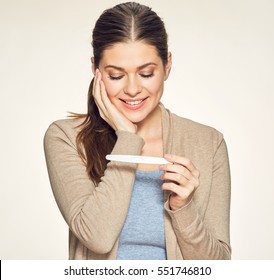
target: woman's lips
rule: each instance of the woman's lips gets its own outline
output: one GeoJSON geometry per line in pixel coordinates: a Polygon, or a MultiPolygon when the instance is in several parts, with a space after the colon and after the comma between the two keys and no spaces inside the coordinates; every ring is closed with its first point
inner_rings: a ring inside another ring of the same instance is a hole
{"type": "Polygon", "coordinates": [[[148,97],[141,99],[129,100],[131,99],[120,99],[122,102],[123,106],[131,110],[135,110],[139,109],[144,105],[146,100],[147,100],[148,97]]]}

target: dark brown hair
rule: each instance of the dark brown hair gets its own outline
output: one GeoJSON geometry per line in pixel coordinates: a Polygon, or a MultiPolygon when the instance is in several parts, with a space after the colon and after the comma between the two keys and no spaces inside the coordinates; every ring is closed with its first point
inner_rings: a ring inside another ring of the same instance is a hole
{"type": "MultiPolygon", "coordinates": [[[[92,42],[94,57],[94,65],[97,69],[105,49],[112,46],[117,43],[123,43],[131,41],[142,41],[155,47],[164,65],[167,63],[168,55],[167,34],[163,22],[159,16],[147,6],[139,4],[135,2],[127,2],[115,6],[115,7],[105,10],[96,22],[93,32],[92,42]]],[[[93,79],[88,90],[88,111],[86,115],[78,115],[78,117],[86,117],[81,126],[81,129],[77,136],[77,143],[79,154],[84,161],[90,178],[96,184],[98,184],[105,171],[107,162],[105,158],[106,154],[111,153],[117,139],[115,132],[110,125],[101,118],[92,94],[93,86],[93,79]]]]}

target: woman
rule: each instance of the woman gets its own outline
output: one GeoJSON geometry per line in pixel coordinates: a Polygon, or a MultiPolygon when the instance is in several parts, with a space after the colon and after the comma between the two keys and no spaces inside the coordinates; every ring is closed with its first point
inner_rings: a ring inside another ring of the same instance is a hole
{"type": "Polygon", "coordinates": [[[88,115],[78,115],[73,119],[56,121],[47,130],[44,141],[46,158],[51,185],[59,208],[69,227],[69,259],[230,259],[229,220],[230,196],[230,181],[229,166],[226,145],[221,133],[211,128],[177,116],[169,112],[160,102],[164,87],[164,82],[168,78],[172,62],[172,58],[167,45],[167,36],[163,22],[149,7],[132,2],[128,2],[107,10],[97,20],[93,33],[93,46],[92,69],[95,77],[90,86],[88,100],[88,115]],[[164,157],[170,163],[160,165],[117,162],[113,161],[109,162],[105,158],[107,154],[121,154],[164,157]]]}

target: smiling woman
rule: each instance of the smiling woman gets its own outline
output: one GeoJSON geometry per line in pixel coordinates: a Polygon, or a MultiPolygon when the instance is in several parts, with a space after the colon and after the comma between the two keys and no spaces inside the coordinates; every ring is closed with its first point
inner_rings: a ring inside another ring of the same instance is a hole
{"type": "MultiPolygon", "coordinates": [[[[168,77],[171,65],[171,55],[168,56],[168,62],[164,65],[154,46],[149,45],[143,41],[131,42],[124,43],[116,43],[113,47],[106,49],[98,67],[101,74],[101,79],[104,83],[110,102],[128,119],[134,123],[149,122],[149,119],[158,111],[157,108],[163,93],[164,86],[164,82],[168,77]]],[[[95,74],[95,64],[93,70],[95,74]]]]}
{"type": "Polygon", "coordinates": [[[172,63],[171,54],[168,50],[167,36],[163,22],[157,14],[148,7],[134,2],[128,2],[104,11],[97,21],[93,33],[93,46],[92,69],[94,77],[90,85],[88,97],[88,111],[86,115],[75,115],[73,119],[55,121],[47,130],[44,141],[46,158],[52,189],[61,212],[69,227],[69,259],[230,259],[229,219],[230,205],[230,173],[226,145],[221,133],[212,128],[191,121],[173,114],[160,103],[164,90],[164,84],[169,75],[172,63]],[[130,163],[111,161],[107,161],[106,154],[118,154],[144,156],[164,157],[167,163],[163,164],[130,163]]]}

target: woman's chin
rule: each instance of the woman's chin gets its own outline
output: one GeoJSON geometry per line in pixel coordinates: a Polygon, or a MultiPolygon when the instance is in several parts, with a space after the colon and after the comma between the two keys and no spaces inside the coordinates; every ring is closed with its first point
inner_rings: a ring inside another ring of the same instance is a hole
{"type": "Polygon", "coordinates": [[[139,123],[143,122],[145,118],[143,117],[128,117],[128,120],[132,122],[132,123],[137,125],[139,123]]]}
{"type": "Polygon", "coordinates": [[[131,122],[135,124],[136,124],[143,121],[146,117],[147,113],[146,115],[145,112],[139,111],[134,111],[128,112],[130,111],[120,110],[118,109],[125,117],[126,118],[131,122]]]}

